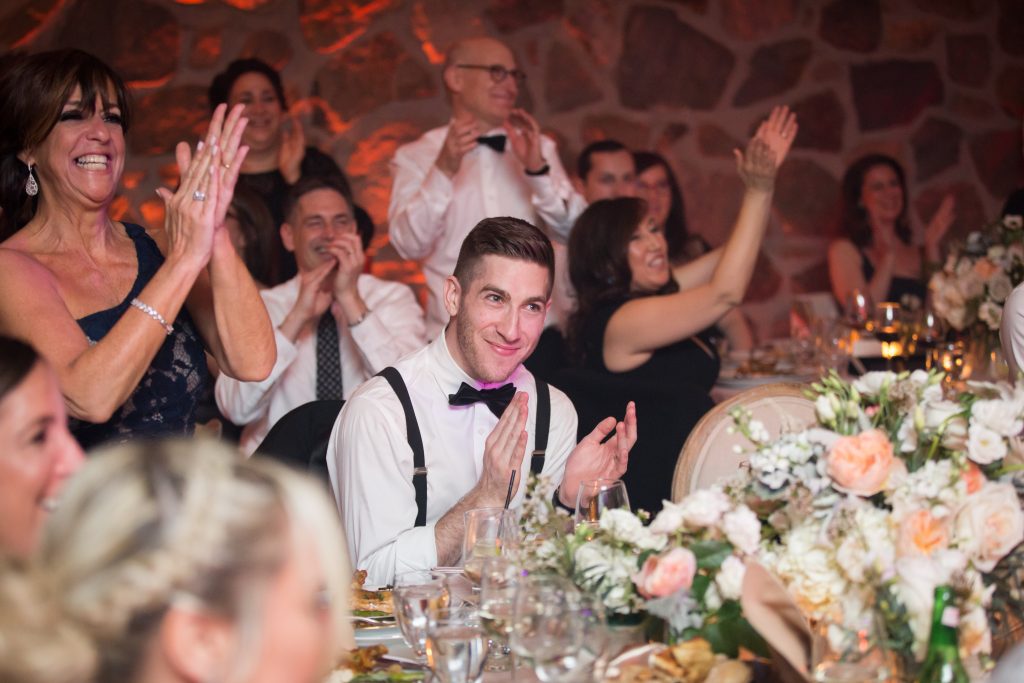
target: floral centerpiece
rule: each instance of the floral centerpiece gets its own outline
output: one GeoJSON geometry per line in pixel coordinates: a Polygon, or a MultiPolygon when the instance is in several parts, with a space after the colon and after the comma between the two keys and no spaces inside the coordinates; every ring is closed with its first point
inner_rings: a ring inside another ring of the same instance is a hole
{"type": "Polygon", "coordinates": [[[666,506],[652,521],[625,511],[606,511],[598,528],[551,534],[560,519],[542,494],[532,496],[525,517],[531,540],[524,547],[530,567],[568,575],[583,589],[602,596],[611,614],[633,614],[643,610],[664,617],[674,636],[704,635],[718,651],[734,654],[739,645],[758,650],[758,640],[744,619],[738,602],[746,560],[755,559],[778,576],[811,622],[833,625],[828,634],[863,633],[866,622],[880,623],[881,645],[903,657],[903,671],[912,672],[926,650],[935,585],[954,584],[961,613],[960,644],[965,659],[984,663],[992,650],[992,642],[1024,608],[1021,579],[1024,574],[1024,516],[1013,476],[1023,458],[1018,436],[1024,429],[1024,389],[1003,384],[971,383],[963,393],[945,393],[942,373],[909,373],[875,372],[848,383],[833,373],[811,386],[817,420],[806,429],[771,438],[764,427],[741,410],[734,411],[735,426],[752,441],[747,466],[727,481],[666,506]]]}
{"type": "Polygon", "coordinates": [[[747,506],[733,502],[720,490],[699,492],[681,506],[669,504],[651,523],[646,513],[635,514],[625,509],[607,509],[596,526],[582,525],[573,530],[567,514],[550,503],[553,488],[547,480],[530,480],[523,520],[525,541],[521,547],[521,562],[529,571],[554,573],[569,578],[582,590],[600,597],[608,613],[610,623],[629,624],[648,614],[665,619],[671,641],[701,636],[711,643],[714,651],[736,657],[741,647],[764,655],[767,651],[762,639],[744,619],[739,602],[747,556],[757,552],[761,537],[761,522],[747,506]]]}
{"type": "Polygon", "coordinates": [[[986,658],[992,651],[992,623],[1001,629],[1011,614],[1020,614],[1019,573],[1024,564],[1024,515],[1017,491],[1009,476],[1021,454],[1018,436],[1024,428],[1024,390],[1003,384],[972,383],[967,391],[949,397],[943,394],[941,373],[869,373],[849,384],[833,374],[812,386],[816,401],[817,426],[768,441],[759,425],[737,411],[737,426],[754,444],[747,473],[726,484],[727,493],[758,510],[766,531],[759,559],[781,578],[808,617],[856,630],[869,618],[880,616],[890,649],[905,655],[904,668],[911,668],[923,657],[927,644],[934,587],[949,582],[957,587],[961,612],[960,641],[965,658],[986,658]]]}
{"type": "Polygon", "coordinates": [[[970,233],[965,242],[952,248],[941,270],[934,273],[929,282],[935,312],[953,329],[959,332],[973,333],[997,345],[1004,301],[1011,291],[1024,280],[1024,218],[1015,215],[1005,217],[982,230],[970,233]]]}

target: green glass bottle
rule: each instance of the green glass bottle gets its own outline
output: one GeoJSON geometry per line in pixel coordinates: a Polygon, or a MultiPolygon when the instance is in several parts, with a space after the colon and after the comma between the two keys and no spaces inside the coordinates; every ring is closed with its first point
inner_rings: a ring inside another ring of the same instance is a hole
{"type": "Polygon", "coordinates": [[[959,622],[959,610],[953,602],[953,591],[949,585],[936,586],[934,597],[933,616],[928,650],[917,683],[970,683],[959,656],[957,637],[957,629],[959,622]]]}

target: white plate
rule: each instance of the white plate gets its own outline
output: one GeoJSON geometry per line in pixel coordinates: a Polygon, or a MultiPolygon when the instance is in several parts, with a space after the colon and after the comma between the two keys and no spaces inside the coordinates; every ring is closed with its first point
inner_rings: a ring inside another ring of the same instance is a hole
{"type": "Polygon", "coordinates": [[[355,641],[358,646],[365,646],[379,644],[386,645],[392,651],[392,645],[398,643],[405,649],[405,643],[398,625],[388,625],[386,626],[373,626],[354,629],[355,641]]]}

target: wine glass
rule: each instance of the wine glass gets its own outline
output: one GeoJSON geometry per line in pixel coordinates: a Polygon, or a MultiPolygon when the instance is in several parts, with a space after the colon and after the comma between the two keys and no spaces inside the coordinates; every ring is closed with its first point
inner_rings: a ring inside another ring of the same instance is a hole
{"type": "Polygon", "coordinates": [[[486,558],[500,556],[518,543],[518,526],[515,512],[502,508],[477,508],[464,512],[465,532],[463,540],[463,567],[465,575],[475,584],[479,584],[482,565],[486,558]]]}
{"type": "Polygon", "coordinates": [[[607,509],[623,508],[628,510],[630,505],[625,485],[621,480],[605,479],[583,481],[578,490],[574,519],[576,526],[597,527],[602,513],[607,509]]]}
{"type": "Polygon", "coordinates": [[[420,659],[426,658],[426,647],[428,616],[429,610],[444,608],[449,604],[450,596],[446,582],[439,578],[433,578],[429,572],[414,571],[400,574],[396,576],[393,594],[396,620],[404,639],[420,659]]]}
{"type": "Polygon", "coordinates": [[[459,607],[438,607],[428,611],[426,631],[426,649],[427,663],[437,680],[443,683],[473,683],[480,680],[487,655],[486,637],[480,622],[480,615],[472,606],[463,605],[459,607]]]}
{"type": "Polygon", "coordinates": [[[571,617],[582,630],[581,646],[575,651],[534,663],[539,680],[586,682],[604,679],[605,654],[610,641],[604,606],[599,597],[585,593],[581,593],[576,596],[575,604],[569,607],[571,617]]]}
{"type": "Polygon", "coordinates": [[[933,351],[944,340],[946,331],[942,320],[933,310],[925,309],[922,313],[917,331],[916,346],[924,352],[926,369],[931,370],[935,360],[933,351]]]}
{"type": "Polygon", "coordinates": [[[876,305],[875,312],[873,334],[882,344],[882,355],[886,360],[886,370],[892,371],[892,357],[902,354],[902,348],[899,342],[902,327],[901,316],[901,306],[894,302],[883,302],[876,305]]]}
{"type": "Polygon", "coordinates": [[[853,329],[866,329],[870,326],[871,320],[871,303],[868,295],[855,288],[847,298],[844,307],[844,322],[853,329]]]}
{"type": "Polygon", "coordinates": [[[580,593],[569,580],[562,577],[550,575],[531,575],[523,578],[516,590],[513,606],[513,622],[510,638],[510,646],[517,658],[532,667],[541,681],[545,683],[562,680],[558,663],[578,655],[585,635],[584,625],[578,617],[580,601],[580,593]]]}
{"type": "Polygon", "coordinates": [[[479,608],[481,621],[489,638],[489,653],[487,665],[487,671],[503,671],[509,669],[509,638],[512,628],[512,615],[515,593],[519,584],[521,569],[507,557],[492,557],[484,560],[481,571],[479,608]]]}

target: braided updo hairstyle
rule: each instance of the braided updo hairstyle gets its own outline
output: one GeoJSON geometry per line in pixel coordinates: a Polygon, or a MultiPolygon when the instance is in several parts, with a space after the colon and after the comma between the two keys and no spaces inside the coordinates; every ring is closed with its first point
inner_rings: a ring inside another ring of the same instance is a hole
{"type": "Polygon", "coordinates": [[[258,458],[243,460],[232,450],[216,442],[178,441],[124,444],[96,454],[68,485],[45,533],[40,561],[50,576],[54,594],[62,596],[63,610],[94,642],[100,657],[96,682],[125,682],[137,675],[147,648],[169,607],[182,604],[202,607],[233,622],[241,634],[233,674],[247,673],[261,647],[260,618],[266,587],[286,562],[300,533],[314,539],[330,596],[336,656],[340,647],[350,646],[351,634],[345,618],[349,575],[346,546],[333,508],[318,485],[278,464],[258,458]]]}

